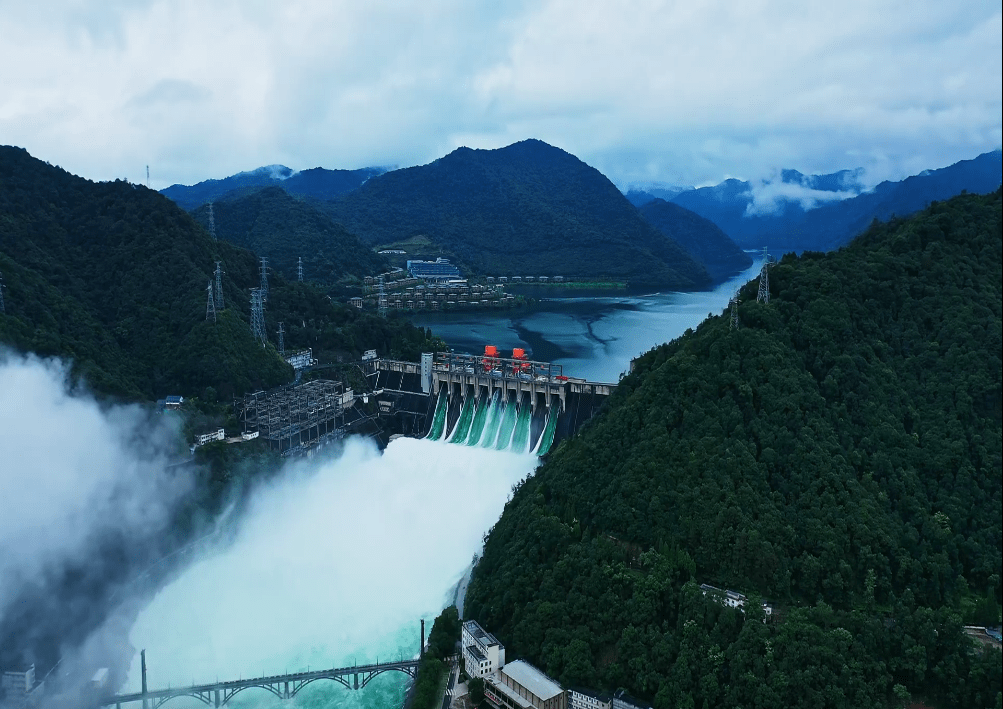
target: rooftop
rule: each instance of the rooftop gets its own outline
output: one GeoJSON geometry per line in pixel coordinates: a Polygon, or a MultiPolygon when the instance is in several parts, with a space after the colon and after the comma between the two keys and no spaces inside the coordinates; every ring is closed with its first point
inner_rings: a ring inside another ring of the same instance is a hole
{"type": "Polygon", "coordinates": [[[521,660],[516,660],[505,665],[501,671],[538,697],[543,701],[553,698],[563,691],[561,687],[549,677],[533,666],[521,660]]]}
{"type": "Polygon", "coordinates": [[[501,644],[494,636],[483,629],[476,621],[470,620],[464,622],[464,627],[479,644],[488,647],[501,644]]]}

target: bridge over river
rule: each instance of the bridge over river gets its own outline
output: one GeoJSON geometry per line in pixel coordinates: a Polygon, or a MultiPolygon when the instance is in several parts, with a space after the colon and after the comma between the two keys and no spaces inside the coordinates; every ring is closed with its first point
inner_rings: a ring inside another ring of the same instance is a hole
{"type": "Polygon", "coordinates": [[[114,706],[118,709],[124,704],[135,702],[143,702],[143,709],[155,709],[172,699],[180,697],[194,697],[209,706],[222,707],[242,691],[255,688],[270,692],[280,699],[291,699],[308,685],[319,680],[330,680],[338,682],[347,688],[357,690],[363,688],[376,677],[386,672],[395,671],[402,672],[415,679],[420,659],[415,659],[302,672],[220,682],[215,683],[108,696],[98,702],[98,707],[114,706]]]}

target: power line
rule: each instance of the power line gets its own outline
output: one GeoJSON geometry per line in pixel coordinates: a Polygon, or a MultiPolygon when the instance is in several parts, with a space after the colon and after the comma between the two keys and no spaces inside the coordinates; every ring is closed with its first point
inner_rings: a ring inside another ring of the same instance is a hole
{"type": "Polygon", "coordinates": [[[207,286],[207,298],[206,317],[206,321],[212,320],[212,322],[216,323],[216,310],[214,300],[214,289],[212,280],[210,279],[207,286]]]}
{"type": "Polygon", "coordinates": [[[209,228],[210,234],[213,240],[217,240],[215,225],[214,212],[213,203],[209,201],[208,205],[209,223],[209,228]]]}
{"type": "Polygon", "coordinates": [[[252,288],[250,300],[251,304],[251,325],[252,335],[255,340],[260,342],[263,347],[266,345],[267,339],[265,329],[263,309],[263,302],[260,288],[252,288]]]}
{"type": "Polygon", "coordinates": [[[764,260],[760,276],[759,287],[757,298],[757,302],[761,302],[765,304],[769,304],[770,294],[769,290],[768,271],[770,263],[767,248],[764,246],[763,254],[764,260]]]}
{"type": "Polygon", "coordinates": [[[221,312],[225,308],[222,288],[221,277],[223,273],[221,269],[221,261],[216,261],[215,278],[215,300],[218,308],[221,312]]]}

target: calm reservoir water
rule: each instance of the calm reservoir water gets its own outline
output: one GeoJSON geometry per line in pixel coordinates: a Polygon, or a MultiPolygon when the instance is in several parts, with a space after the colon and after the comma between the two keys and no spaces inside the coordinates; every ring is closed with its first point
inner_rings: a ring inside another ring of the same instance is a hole
{"type": "MultiPolygon", "coordinates": [[[[476,354],[483,352],[484,345],[493,344],[503,351],[518,347],[525,348],[531,358],[563,365],[565,375],[615,383],[628,368],[630,360],[658,345],[678,337],[689,328],[694,328],[710,314],[721,313],[736,289],[758,275],[762,262],[760,258],[751,267],[709,291],[692,293],[667,292],[640,296],[616,295],[577,297],[569,290],[569,297],[549,296],[530,308],[501,311],[474,311],[467,313],[423,313],[412,318],[416,325],[429,328],[444,339],[454,351],[476,354]]],[[[549,293],[561,293],[556,289],[550,289],[549,293]]]]}

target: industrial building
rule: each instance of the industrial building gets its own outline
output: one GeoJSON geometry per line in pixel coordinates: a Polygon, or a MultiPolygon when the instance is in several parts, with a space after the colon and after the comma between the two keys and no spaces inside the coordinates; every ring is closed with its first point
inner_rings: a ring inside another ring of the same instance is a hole
{"type": "Polygon", "coordinates": [[[568,709],[611,709],[611,704],[612,698],[610,695],[596,692],[588,689],[578,688],[570,688],[567,690],[568,698],[568,709]]]}
{"type": "Polygon", "coordinates": [[[260,438],[267,440],[272,448],[284,454],[341,438],[344,433],[344,395],[343,386],[340,382],[325,380],[317,380],[271,392],[257,392],[244,396],[241,414],[245,434],[258,433],[260,438]]]}
{"type": "Polygon", "coordinates": [[[499,670],[505,664],[505,648],[494,636],[484,630],[476,621],[470,620],[463,623],[461,641],[464,669],[469,677],[483,677],[499,670]]]}
{"type": "Polygon", "coordinates": [[[498,709],[567,709],[567,695],[561,686],[545,674],[525,661],[519,660],[504,665],[497,672],[485,677],[485,697],[498,709]]]}
{"type": "Polygon", "coordinates": [[[624,690],[620,689],[612,696],[612,709],[652,709],[649,703],[637,699],[626,694],[624,690]]]}
{"type": "Polygon", "coordinates": [[[460,278],[461,274],[458,268],[445,259],[438,257],[435,261],[407,260],[407,271],[414,278],[420,279],[427,282],[443,282],[460,278]]]}
{"type": "Polygon", "coordinates": [[[21,709],[37,705],[43,690],[43,682],[36,682],[35,667],[33,664],[20,671],[4,671],[0,680],[0,709],[21,709]]]}

